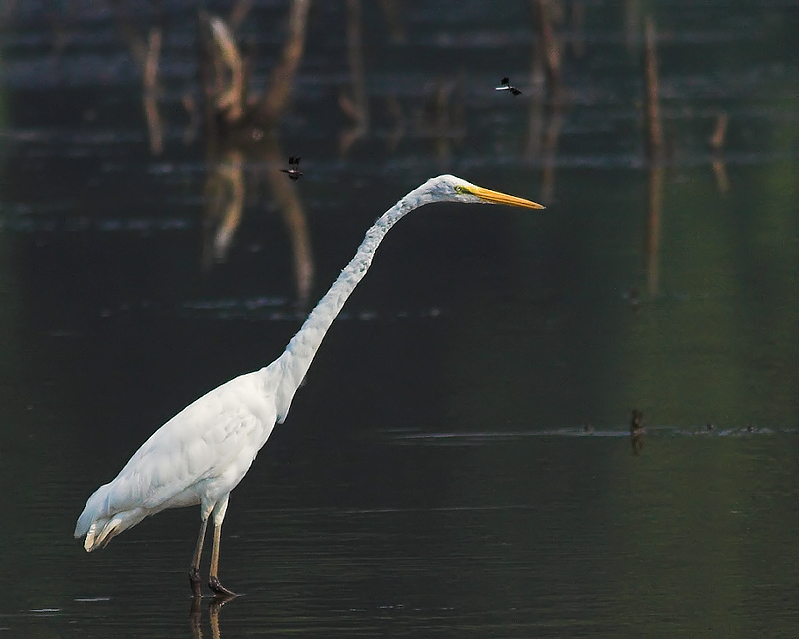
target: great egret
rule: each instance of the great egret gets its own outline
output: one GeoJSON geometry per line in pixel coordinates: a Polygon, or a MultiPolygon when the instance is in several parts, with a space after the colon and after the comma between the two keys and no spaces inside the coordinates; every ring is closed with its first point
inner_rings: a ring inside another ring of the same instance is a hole
{"type": "Polygon", "coordinates": [[[392,226],[407,213],[426,204],[440,201],[500,204],[537,209],[545,208],[531,201],[482,188],[449,174],[431,179],[405,196],[379,218],[366,234],[356,253],[289,343],[282,355],[269,365],[231,380],[202,396],[165,423],[140,447],[113,481],[100,487],[91,496],[77,522],[74,534],[76,538],[85,537],[84,548],[89,552],[103,547],[114,537],[147,517],[165,509],[199,504],[201,508],[201,525],[190,571],[190,581],[195,594],[200,592],[199,565],[209,516],[213,516],[214,531],[209,586],[217,594],[233,594],[220,583],[218,573],[221,526],[226,512],[230,493],[243,478],[276,424],[284,421],[295,393],[300,385],[326,333],[347,299],[369,268],[379,244],[392,226]]]}

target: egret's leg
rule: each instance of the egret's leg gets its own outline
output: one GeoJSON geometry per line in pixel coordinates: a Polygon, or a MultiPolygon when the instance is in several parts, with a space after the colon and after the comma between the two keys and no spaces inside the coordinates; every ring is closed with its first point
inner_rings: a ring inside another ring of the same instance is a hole
{"type": "Polygon", "coordinates": [[[214,528],[213,543],[209,579],[209,588],[219,595],[236,596],[233,592],[224,587],[220,582],[218,578],[218,569],[221,533],[221,528],[228,503],[228,499],[226,496],[222,501],[218,502],[213,511],[214,523],[214,528]]]}
{"type": "Polygon", "coordinates": [[[206,517],[202,519],[196,548],[194,553],[191,567],[189,575],[190,580],[190,584],[196,597],[200,595],[200,573],[199,569],[203,546],[207,528],[208,518],[206,517]]]}
{"type": "Polygon", "coordinates": [[[221,595],[236,596],[233,592],[224,587],[220,582],[218,578],[218,571],[219,553],[221,533],[221,522],[218,526],[215,521],[214,530],[214,535],[210,570],[209,581],[209,587],[216,593],[221,595]]]}

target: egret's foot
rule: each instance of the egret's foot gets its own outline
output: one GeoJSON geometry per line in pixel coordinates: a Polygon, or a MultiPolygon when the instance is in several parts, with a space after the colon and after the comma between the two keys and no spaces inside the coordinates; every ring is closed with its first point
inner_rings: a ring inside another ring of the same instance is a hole
{"type": "Polygon", "coordinates": [[[236,598],[239,595],[215,594],[212,600],[209,604],[209,611],[211,612],[212,616],[218,613],[222,606],[228,602],[236,598]]]}
{"type": "Polygon", "coordinates": [[[218,595],[226,597],[237,597],[236,593],[233,592],[224,587],[216,576],[212,576],[209,580],[209,587],[212,591],[218,595]]]}
{"type": "Polygon", "coordinates": [[[201,579],[199,571],[197,568],[192,568],[189,573],[190,586],[195,598],[201,597],[201,579]]]}

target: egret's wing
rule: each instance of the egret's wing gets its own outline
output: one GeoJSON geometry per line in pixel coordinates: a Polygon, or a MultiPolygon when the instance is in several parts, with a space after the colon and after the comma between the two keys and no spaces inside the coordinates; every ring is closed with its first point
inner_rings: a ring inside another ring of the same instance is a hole
{"type": "Polygon", "coordinates": [[[87,535],[86,548],[90,550],[147,516],[169,507],[186,506],[215,500],[228,494],[238,483],[247,471],[258,451],[266,441],[275,423],[275,413],[271,379],[265,371],[243,375],[209,392],[185,408],[162,426],[140,447],[113,481],[100,487],[90,497],[76,525],[75,536],[87,535]]]}
{"type": "Polygon", "coordinates": [[[131,478],[140,485],[142,502],[147,508],[157,509],[165,502],[205,480],[220,478],[226,474],[230,475],[228,491],[234,487],[248,469],[259,449],[257,433],[260,429],[260,420],[242,406],[232,412],[228,411],[215,419],[213,425],[192,437],[181,437],[166,448],[166,453],[155,447],[144,453],[131,478]]]}
{"type": "MultiPolygon", "coordinates": [[[[247,401],[252,395],[244,385],[229,382],[195,401],[163,425],[134,454],[116,478],[97,492],[105,490],[103,510],[106,514],[136,507],[157,511],[164,504],[200,482],[224,476],[230,490],[239,482],[271,431],[274,423],[274,415],[266,415],[252,407],[252,402],[247,401]]],[[[187,505],[200,502],[184,495],[187,505]]]]}

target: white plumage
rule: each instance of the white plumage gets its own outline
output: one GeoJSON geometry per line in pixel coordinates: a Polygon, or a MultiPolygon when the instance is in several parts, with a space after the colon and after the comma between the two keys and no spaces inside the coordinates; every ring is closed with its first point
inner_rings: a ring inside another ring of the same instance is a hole
{"type": "Polygon", "coordinates": [[[233,594],[219,583],[218,570],[220,533],[230,494],[247,472],[261,447],[265,444],[275,424],[285,420],[292,400],[326,332],[349,296],[368,269],[378,246],[389,229],[409,211],[431,202],[498,203],[529,208],[544,208],[534,202],[483,189],[453,176],[445,175],[432,179],[408,194],[376,221],[368,231],[356,254],[309,316],[280,357],[267,367],[235,378],[207,393],[182,410],[154,433],[131,458],[113,481],[100,487],[88,500],[75,528],[75,538],[85,537],[84,547],[88,552],[104,547],[113,537],[163,509],[200,504],[201,508],[201,527],[189,577],[196,595],[200,593],[199,565],[208,518],[213,518],[214,536],[209,585],[218,594],[233,594]]]}
{"type": "Polygon", "coordinates": [[[169,420],[142,445],[112,482],[101,487],[89,499],[76,527],[75,537],[86,535],[85,545],[87,552],[104,546],[110,539],[148,516],[168,508],[202,504],[205,515],[238,484],[270,434],[276,420],[274,404],[274,375],[269,375],[269,368],[232,379],[198,399],[169,420]]]}

